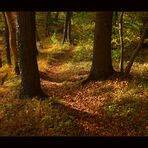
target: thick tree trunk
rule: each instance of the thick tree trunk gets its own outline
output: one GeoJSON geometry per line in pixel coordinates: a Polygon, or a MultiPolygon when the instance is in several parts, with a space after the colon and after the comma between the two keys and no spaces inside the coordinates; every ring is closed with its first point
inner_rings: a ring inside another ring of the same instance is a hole
{"type": "Polygon", "coordinates": [[[35,44],[36,46],[35,33],[35,29],[34,12],[19,12],[17,13],[18,21],[18,39],[19,51],[20,61],[21,79],[20,98],[33,97],[37,96],[41,97],[45,95],[44,94],[41,88],[40,83],[39,71],[38,68],[36,54],[36,49],[35,44]]]}
{"type": "Polygon", "coordinates": [[[33,12],[30,14],[32,19],[31,18],[32,23],[31,21],[32,27],[32,29],[35,34],[35,37],[33,38],[32,39],[32,43],[34,47],[33,49],[35,50],[37,56],[38,54],[38,52],[36,43],[37,39],[36,41],[36,37],[37,32],[36,25],[35,12],[33,12]]]}
{"type": "Polygon", "coordinates": [[[134,51],[127,66],[125,69],[125,75],[128,75],[129,74],[134,61],[140,50],[144,41],[145,37],[145,35],[147,32],[146,33],[148,26],[148,21],[145,25],[141,38],[137,47],[134,51]]]}
{"type": "Polygon", "coordinates": [[[0,69],[2,66],[2,62],[1,53],[0,56],[0,69]]]}
{"type": "Polygon", "coordinates": [[[113,69],[111,57],[111,44],[112,26],[112,19],[113,13],[111,12],[97,12],[96,17],[95,35],[94,41],[93,54],[93,58],[92,65],[91,69],[90,74],[88,77],[87,81],[90,80],[97,80],[106,79],[110,76],[115,72],[113,69]]]}
{"type": "Polygon", "coordinates": [[[36,41],[39,42],[40,42],[40,39],[39,34],[37,28],[36,31],[36,41]]]}

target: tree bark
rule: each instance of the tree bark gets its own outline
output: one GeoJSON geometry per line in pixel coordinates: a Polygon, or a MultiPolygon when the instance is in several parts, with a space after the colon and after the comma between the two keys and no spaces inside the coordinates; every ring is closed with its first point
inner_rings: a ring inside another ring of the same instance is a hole
{"type": "Polygon", "coordinates": [[[64,44],[66,41],[70,43],[72,42],[71,37],[71,24],[72,12],[66,12],[65,22],[64,25],[63,38],[62,44],[64,44]]]}
{"type": "Polygon", "coordinates": [[[10,47],[14,57],[15,72],[18,76],[20,73],[18,63],[18,53],[16,43],[16,13],[14,12],[4,12],[5,18],[6,18],[6,22],[8,27],[9,33],[9,41],[10,47]]]}
{"type": "Polygon", "coordinates": [[[7,21],[5,16],[4,13],[2,13],[3,15],[5,27],[5,47],[7,62],[7,64],[10,65],[12,64],[11,60],[10,51],[9,36],[9,32],[8,27],[6,21],[7,21]]]}
{"type": "Polygon", "coordinates": [[[45,24],[46,22],[45,31],[45,36],[48,37],[50,36],[49,23],[50,25],[51,16],[51,12],[47,12],[46,15],[46,20],[45,24]]]}
{"type": "Polygon", "coordinates": [[[38,55],[38,52],[36,42],[37,41],[36,37],[37,33],[36,25],[36,21],[35,12],[31,12],[33,13],[30,13],[32,20],[31,18],[32,23],[31,21],[32,26],[32,30],[35,34],[35,37],[32,38],[33,43],[32,41],[32,43],[34,47],[33,49],[35,50],[36,55],[38,55]]]}
{"type": "Polygon", "coordinates": [[[106,79],[112,75],[113,75],[115,71],[113,69],[111,55],[111,44],[112,26],[112,20],[113,12],[97,12],[96,17],[95,34],[94,41],[93,54],[93,58],[91,70],[89,75],[86,81],[91,80],[99,80],[106,79]]]}
{"type": "Polygon", "coordinates": [[[19,12],[17,13],[18,23],[17,27],[18,35],[18,39],[20,62],[21,80],[20,94],[20,98],[22,98],[31,97],[31,98],[36,96],[43,97],[45,96],[41,88],[40,83],[39,71],[38,68],[36,54],[36,49],[35,45],[36,45],[35,33],[35,29],[34,12],[19,12]]]}
{"type": "Polygon", "coordinates": [[[2,63],[1,54],[0,55],[0,69],[2,67],[2,63]]]}

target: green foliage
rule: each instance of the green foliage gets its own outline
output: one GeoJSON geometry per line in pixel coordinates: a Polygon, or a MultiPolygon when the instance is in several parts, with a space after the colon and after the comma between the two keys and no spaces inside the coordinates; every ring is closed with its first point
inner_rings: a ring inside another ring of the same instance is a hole
{"type": "MultiPolygon", "coordinates": [[[[125,49],[136,48],[134,47],[138,44],[136,44],[140,37],[141,21],[141,20],[138,16],[139,13],[140,15],[140,12],[126,12],[124,13],[123,22],[123,33],[124,45],[125,49]]],[[[119,22],[119,18],[118,18],[117,22],[114,26],[113,24],[113,30],[112,41],[113,47],[118,48],[116,49],[120,49],[119,34],[119,28],[118,26],[119,22]]]]}
{"type": "Polygon", "coordinates": [[[94,28],[95,24],[92,22],[95,18],[95,13],[93,12],[74,12],[72,20],[72,37],[73,37],[75,41],[80,42],[81,40],[81,42],[85,41],[83,42],[88,42],[89,39],[93,40],[94,34],[94,28]]]}
{"type": "Polygon", "coordinates": [[[74,52],[73,61],[83,61],[81,60],[86,61],[91,61],[92,60],[93,52],[92,50],[93,46],[92,48],[93,43],[92,42],[89,42],[85,43],[80,43],[78,47],[77,45],[77,47],[74,51],[73,54],[74,52]]]}
{"type": "Polygon", "coordinates": [[[53,44],[57,44],[58,42],[57,36],[55,32],[54,32],[52,36],[51,37],[51,41],[53,44]]]}
{"type": "Polygon", "coordinates": [[[120,51],[118,50],[112,50],[112,59],[117,62],[121,61],[120,60],[120,51]]]}

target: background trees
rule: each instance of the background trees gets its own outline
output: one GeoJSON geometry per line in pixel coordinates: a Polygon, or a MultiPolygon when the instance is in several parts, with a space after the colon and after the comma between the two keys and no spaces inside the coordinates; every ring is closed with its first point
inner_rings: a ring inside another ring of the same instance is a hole
{"type": "MultiPolygon", "coordinates": [[[[5,12],[3,13],[4,15],[5,24],[7,25],[9,32],[9,43],[11,50],[13,53],[14,60],[15,72],[18,76],[20,72],[19,70],[18,61],[18,53],[16,43],[16,13],[14,12],[5,12]]],[[[7,43],[7,40],[6,41],[7,43]]]]}
{"type": "MultiPolygon", "coordinates": [[[[122,64],[122,72],[129,73],[130,69],[128,68],[129,66],[128,62],[132,53],[133,49],[137,46],[140,38],[142,38],[140,31],[145,23],[146,17],[146,13],[143,13],[145,17],[143,18],[141,14],[136,12],[124,12],[124,20],[122,21],[122,12],[114,12],[114,15],[107,12],[102,13],[100,12],[97,13],[97,17],[95,18],[95,12],[73,12],[73,18],[72,16],[72,12],[66,12],[36,12],[36,20],[31,18],[32,24],[37,24],[32,27],[36,30],[37,37],[41,40],[36,40],[33,38],[32,44],[34,44],[34,50],[37,51],[36,43],[40,42],[44,46],[44,41],[48,41],[49,44],[54,44],[59,46],[64,46],[61,48],[65,48],[66,44],[62,45],[59,43],[62,41],[64,42],[70,40],[72,34],[74,42],[74,45],[78,45],[73,52],[73,57],[74,61],[78,61],[82,60],[92,62],[92,67],[89,63],[88,69],[90,73],[87,80],[90,79],[105,79],[112,75],[115,71],[113,70],[116,69],[116,71],[120,71],[118,68],[121,56],[120,51],[120,47],[121,45],[125,47],[125,52],[122,51],[122,55],[125,54],[125,59],[121,58],[124,60],[125,65],[122,64]],[[122,33],[118,31],[122,31],[118,24],[123,27],[124,32],[122,33]],[[69,31],[71,30],[71,25],[73,28],[73,32],[69,31]],[[131,19],[134,23],[130,23],[131,19]],[[103,24],[109,24],[107,26],[103,24]],[[47,36],[48,33],[51,36],[47,36]],[[50,28],[48,27],[50,23],[50,28]],[[64,23],[64,28],[62,27],[64,23]],[[106,15],[105,13],[109,13],[106,15]],[[122,45],[121,43],[122,38],[122,45]]],[[[145,36],[142,42],[146,42],[146,33],[144,33],[145,36]]],[[[42,46],[38,46],[39,48],[42,46]]]]}
{"type": "Polygon", "coordinates": [[[62,44],[63,43],[66,41],[70,43],[72,42],[71,35],[71,24],[72,12],[66,12],[65,20],[64,25],[63,38],[62,44]]]}

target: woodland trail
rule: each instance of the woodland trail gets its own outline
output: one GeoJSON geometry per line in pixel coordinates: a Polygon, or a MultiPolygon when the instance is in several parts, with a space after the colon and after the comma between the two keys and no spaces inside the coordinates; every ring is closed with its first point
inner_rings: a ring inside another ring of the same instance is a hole
{"type": "MultiPolygon", "coordinates": [[[[81,79],[86,78],[89,72],[83,71],[83,70],[76,73],[71,74],[67,73],[61,73],[60,71],[62,64],[67,62],[68,60],[72,58],[72,49],[70,49],[61,54],[62,53],[54,55],[55,61],[50,64],[48,69],[44,72],[40,72],[41,80],[41,84],[44,91],[50,96],[55,97],[54,103],[55,107],[59,109],[59,112],[66,112],[72,119],[73,126],[64,130],[64,135],[79,135],[86,136],[84,135],[91,136],[134,136],[140,134],[137,128],[132,128],[136,121],[132,120],[129,122],[126,116],[114,115],[108,113],[105,106],[109,106],[108,103],[113,101],[117,90],[123,88],[128,88],[127,81],[109,80],[101,82],[91,82],[86,85],[80,85],[81,79]]],[[[127,102],[123,98],[123,102],[127,102]]],[[[145,99],[147,95],[146,93],[145,99]]]]}
{"type": "MultiPolygon", "coordinates": [[[[17,134],[23,134],[22,129],[22,124],[28,135],[51,136],[124,136],[136,136],[147,135],[147,128],[148,114],[147,110],[148,104],[147,98],[148,96],[147,89],[139,88],[134,90],[143,80],[146,85],[147,81],[140,78],[131,80],[122,80],[115,78],[109,80],[92,82],[85,85],[81,85],[81,80],[87,77],[89,73],[83,66],[78,68],[71,66],[65,68],[63,65],[68,65],[73,57],[73,52],[76,46],[71,46],[70,49],[62,50],[58,53],[52,54],[52,59],[49,63],[44,71],[40,71],[41,85],[42,89],[49,97],[44,100],[20,100],[18,96],[19,86],[19,82],[18,77],[14,77],[14,74],[0,87],[1,106],[6,106],[7,111],[12,118],[7,117],[7,114],[3,114],[3,109],[0,113],[3,118],[3,124],[0,125],[4,133],[11,135],[11,132],[17,134]],[[25,110],[27,107],[27,101],[30,106],[30,110],[25,110]],[[15,132],[14,128],[18,127],[19,126],[21,127],[15,132]],[[33,102],[39,104],[33,106],[33,102]],[[24,121],[24,115],[28,120],[24,121]],[[33,126],[27,126],[32,122],[33,126]],[[5,119],[10,119],[9,123],[5,119]],[[23,124],[25,121],[26,125],[23,124]],[[30,111],[29,113],[25,111],[30,111]]],[[[45,53],[42,58],[48,57],[47,53],[45,53]]],[[[77,66],[78,62],[73,65],[77,66]]]]}

